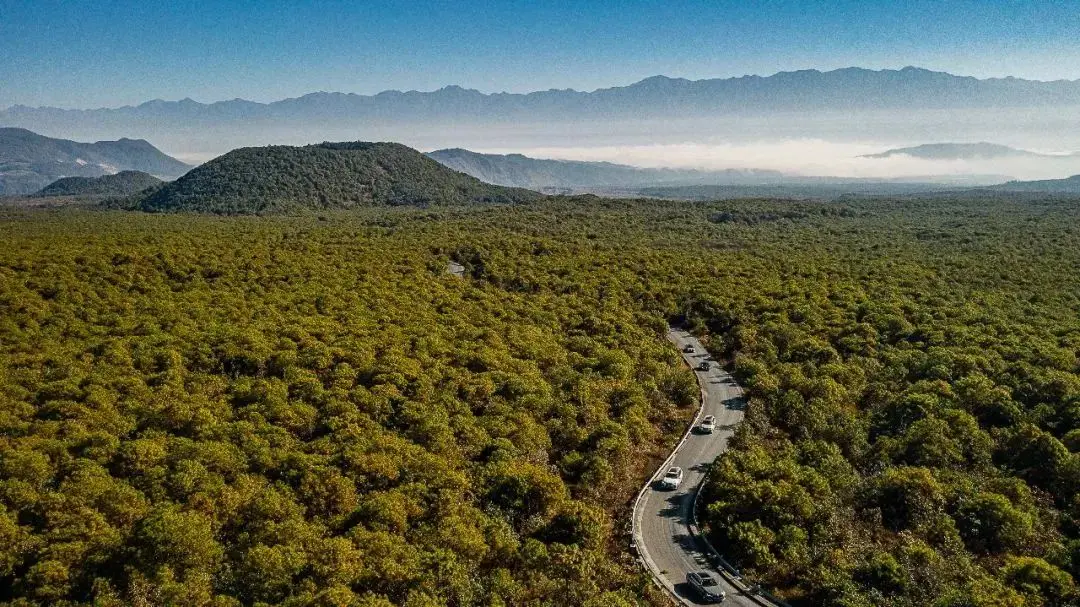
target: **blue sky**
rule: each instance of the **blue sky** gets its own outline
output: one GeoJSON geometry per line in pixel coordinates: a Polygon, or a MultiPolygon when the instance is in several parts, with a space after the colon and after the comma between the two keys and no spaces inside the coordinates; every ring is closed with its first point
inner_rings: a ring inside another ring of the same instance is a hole
{"type": "Polygon", "coordinates": [[[567,88],[586,90],[629,83],[656,74],[694,78],[737,76],[807,68],[830,69],[848,66],[895,68],[913,65],[968,75],[1080,79],[1080,11],[1075,0],[1043,1],[1008,0],[909,2],[872,0],[820,2],[812,0],[584,2],[372,1],[287,2],[275,0],[204,1],[0,0],[0,108],[16,103],[81,108],[132,104],[155,98],[209,101],[238,97],[266,101],[322,90],[371,93],[387,89],[431,90],[452,83],[488,92],[567,88]]]}

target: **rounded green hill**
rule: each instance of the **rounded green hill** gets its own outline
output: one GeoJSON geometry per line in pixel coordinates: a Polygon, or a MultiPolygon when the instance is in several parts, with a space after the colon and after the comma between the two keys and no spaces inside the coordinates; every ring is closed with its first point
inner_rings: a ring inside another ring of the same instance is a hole
{"type": "Polygon", "coordinates": [[[237,149],[198,167],[176,181],[136,201],[135,208],[152,212],[202,212],[224,214],[248,214],[343,209],[373,206],[496,203],[520,203],[537,199],[542,195],[528,190],[507,188],[486,184],[475,178],[450,169],[406,146],[394,143],[351,142],[347,143],[325,143],[300,147],[286,146],[253,147],[237,149]]]}

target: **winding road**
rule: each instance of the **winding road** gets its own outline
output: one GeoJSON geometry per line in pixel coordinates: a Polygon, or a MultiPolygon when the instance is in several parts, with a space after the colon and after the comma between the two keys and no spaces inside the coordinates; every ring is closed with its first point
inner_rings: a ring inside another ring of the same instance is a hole
{"type": "Polygon", "coordinates": [[[697,531],[693,504],[709,466],[727,447],[728,440],[743,417],[744,403],[742,391],[732,376],[716,363],[711,364],[709,372],[696,370],[701,361],[711,360],[703,345],[689,333],[680,329],[670,328],[667,338],[678,347],[684,359],[695,371],[702,393],[702,406],[690,429],[669,458],[659,469],[639,495],[634,505],[632,531],[634,544],[641,559],[655,580],[683,605],[706,604],[686,581],[686,574],[693,571],[709,571],[718,577],[727,597],[723,605],[774,606],[772,602],[750,591],[744,581],[711,565],[711,551],[697,531]],[[680,466],[685,473],[680,488],[673,491],[660,488],[657,481],[672,466],[680,466]],[[716,430],[711,434],[698,433],[697,426],[705,415],[716,415],[716,430]],[[683,352],[685,346],[693,346],[694,353],[683,352]]]}

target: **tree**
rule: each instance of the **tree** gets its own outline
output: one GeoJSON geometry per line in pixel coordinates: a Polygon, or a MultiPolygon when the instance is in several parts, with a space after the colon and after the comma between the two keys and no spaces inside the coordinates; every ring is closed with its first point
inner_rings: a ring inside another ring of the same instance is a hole
{"type": "Polygon", "coordinates": [[[884,522],[893,530],[909,529],[929,519],[943,508],[945,501],[941,487],[930,471],[924,468],[898,468],[886,471],[876,483],[874,503],[881,509],[884,522]]]}
{"type": "Polygon", "coordinates": [[[182,511],[171,505],[162,505],[154,508],[136,527],[133,547],[135,551],[133,562],[151,574],[159,567],[167,567],[182,576],[212,571],[223,554],[222,548],[215,540],[211,521],[199,513],[182,511]]]}
{"type": "Polygon", "coordinates": [[[1051,565],[1042,559],[1035,557],[1010,557],[1001,571],[1001,576],[1004,581],[1016,588],[1021,592],[1032,597],[1045,597],[1049,605],[1065,605],[1068,600],[1076,597],[1076,588],[1072,577],[1067,573],[1051,565]]]}
{"type": "Polygon", "coordinates": [[[863,583],[886,594],[896,594],[902,592],[908,583],[907,575],[900,563],[889,553],[878,553],[873,555],[867,563],[860,568],[857,575],[863,583]]]}
{"type": "Polygon", "coordinates": [[[999,494],[981,493],[972,498],[962,501],[955,517],[960,533],[971,550],[977,552],[1020,552],[1033,533],[1032,518],[1012,505],[1007,498],[999,494]]]}

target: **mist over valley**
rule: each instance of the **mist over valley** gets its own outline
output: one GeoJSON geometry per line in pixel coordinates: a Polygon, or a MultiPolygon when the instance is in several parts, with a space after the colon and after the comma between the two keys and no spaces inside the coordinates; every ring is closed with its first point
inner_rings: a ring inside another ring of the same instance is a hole
{"type": "Polygon", "coordinates": [[[628,86],[585,92],[558,90],[521,94],[489,94],[453,86],[430,92],[390,91],[372,96],[321,92],[268,104],[237,100],[205,104],[186,99],[178,102],[156,101],[116,109],[72,110],[18,106],[0,110],[0,123],[24,127],[45,135],[89,139],[137,137],[146,139],[182,161],[197,164],[239,147],[278,144],[301,145],[330,141],[396,141],[424,151],[451,148],[498,154],[518,153],[537,158],[612,162],[640,167],[691,169],[711,171],[757,169],[801,176],[949,181],[961,179],[980,184],[1009,179],[1049,179],[1080,173],[1080,163],[1071,153],[1080,149],[1080,131],[1070,127],[1080,121],[1080,83],[1005,79],[977,79],[913,68],[875,71],[853,68],[828,72],[809,70],[767,76],[693,81],[666,77],[649,78],[628,86]],[[896,149],[931,144],[972,144],[985,142],[1046,155],[948,156],[929,157],[898,153],[882,158],[870,157],[896,149]]]}

